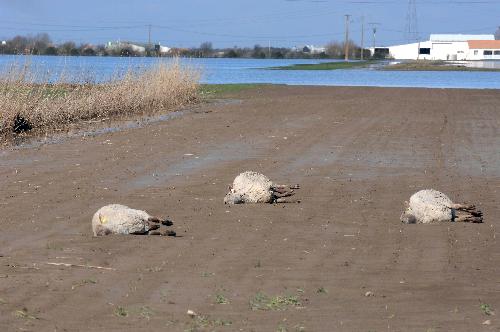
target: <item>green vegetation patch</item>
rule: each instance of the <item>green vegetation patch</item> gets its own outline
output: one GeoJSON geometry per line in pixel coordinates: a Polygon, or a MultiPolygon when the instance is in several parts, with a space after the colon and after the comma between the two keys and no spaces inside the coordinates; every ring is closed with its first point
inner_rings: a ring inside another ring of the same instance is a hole
{"type": "Polygon", "coordinates": [[[218,319],[220,318],[215,319],[205,316],[200,315],[195,317],[194,317],[190,327],[184,331],[187,332],[192,332],[199,331],[203,329],[208,329],[213,330],[214,328],[231,326],[232,325],[232,321],[223,319],[218,319]]]}
{"type": "Polygon", "coordinates": [[[467,67],[465,65],[459,64],[448,63],[444,61],[419,60],[415,61],[402,62],[395,64],[384,66],[380,69],[388,71],[500,71],[500,69],[481,68],[467,67]]]}
{"type": "Polygon", "coordinates": [[[289,306],[300,306],[301,304],[298,296],[292,295],[278,295],[273,297],[269,297],[269,296],[259,291],[255,296],[250,302],[250,306],[252,310],[285,310],[289,306]]]}
{"type": "Polygon", "coordinates": [[[261,87],[270,86],[270,84],[263,84],[249,83],[247,84],[204,84],[200,85],[199,91],[202,96],[209,97],[217,97],[221,95],[237,93],[245,90],[258,88],[261,87]]]}
{"type": "Polygon", "coordinates": [[[493,311],[490,305],[485,303],[481,303],[480,306],[481,311],[486,315],[493,315],[493,311]]]}
{"type": "Polygon", "coordinates": [[[119,306],[115,309],[114,313],[116,316],[121,317],[127,317],[128,315],[128,311],[123,307],[119,306]]]}
{"type": "Polygon", "coordinates": [[[23,308],[20,310],[18,310],[13,313],[17,318],[24,319],[31,319],[35,320],[39,318],[29,313],[27,308],[23,308]]]}
{"type": "Polygon", "coordinates": [[[265,69],[276,70],[330,70],[349,69],[362,68],[366,67],[375,63],[374,61],[364,61],[348,62],[342,61],[344,62],[329,62],[314,64],[296,64],[287,66],[271,67],[265,69]]]}
{"type": "Polygon", "coordinates": [[[218,304],[229,304],[229,300],[222,294],[218,293],[220,294],[216,294],[215,298],[215,302],[218,304]]]}

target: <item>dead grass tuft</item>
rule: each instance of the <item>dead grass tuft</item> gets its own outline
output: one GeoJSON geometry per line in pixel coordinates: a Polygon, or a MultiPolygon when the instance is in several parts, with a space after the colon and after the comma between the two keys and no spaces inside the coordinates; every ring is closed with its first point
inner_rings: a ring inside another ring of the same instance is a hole
{"type": "Polygon", "coordinates": [[[124,75],[105,83],[94,83],[92,78],[84,75],[80,79],[73,77],[68,79],[63,74],[56,82],[35,72],[29,65],[14,65],[0,73],[0,137],[5,138],[27,133],[43,134],[63,130],[70,124],[86,121],[99,120],[122,116],[151,114],[175,110],[197,100],[199,72],[181,66],[176,60],[171,65],[161,63],[143,70],[130,70],[124,75]]]}

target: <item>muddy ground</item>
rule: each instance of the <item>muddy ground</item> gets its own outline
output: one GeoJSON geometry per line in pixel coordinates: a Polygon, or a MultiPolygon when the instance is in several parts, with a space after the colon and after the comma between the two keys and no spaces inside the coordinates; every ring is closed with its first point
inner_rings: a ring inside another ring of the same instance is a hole
{"type": "Polygon", "coordinates": [[[18,149],[6,148],[0,154],[0,331],[436,331],[496,331],[500,329],[500,247],[496,234],[500,212],[500,91],[470,90],[321,87],[261,87],[234,93],[228,102],[203,105],[170,120],[101,135],[68,138],[57,143],[18,149]],[[404,203],[414,191],[431,187],[445,192],[456,201],[475,202],[485,214],[484,224],[401,225],[399,219],[404,203]],[[120,236],[95,238],[91,233],[91,217],[98,208],[108,203],[122,203],[161,216],[170,216],[179,237],[120,236]],[[279,183],[300,183],[302,187],[297,194],[300,204],[225,206],[222,199],[234,177],[243,170],[261,171],[279,183]],[[198,313],[194,319],[186,315],[188,309],[198,313]],[[65,263],[83,266],[50,265],[46,263],[65,263]]]}

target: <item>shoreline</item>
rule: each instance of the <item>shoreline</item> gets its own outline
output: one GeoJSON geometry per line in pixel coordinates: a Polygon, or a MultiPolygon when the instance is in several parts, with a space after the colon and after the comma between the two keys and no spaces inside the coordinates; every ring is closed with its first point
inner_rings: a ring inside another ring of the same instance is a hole
{"type": "Polygon", "coordinates": [[[242,84],[234,84],[200,84],[200,101],[177,109],[153,114],[118,116],[105,119],[98,119],[91,121],[84,121],[74,122],[61,131],[42,133],[29,133],[4,137],[0,145],[0,149],[12,149],[37,147],[48,144],[58,144],[72,138],[90,136],[100,136],[109,133],[122,131],[137,128],[143,128],[158,122],[168,121],[174,118],[181,117],[187,113],[195,113],[203,107],[221,105],[234,100],[241,102],[241,100],[231,98],[242,93],[250,93],[254,90],[263,91],[282,87],[289,88],[347,89],[362,90],[368,89],[381,90],[412,90],[419,91],[432,90],[473,91],[496,91],[500,89],[458,88],[413,87],[395,86],[391,87],[381,86],[355,86],[303,85],[246,83],[242,84]]]}

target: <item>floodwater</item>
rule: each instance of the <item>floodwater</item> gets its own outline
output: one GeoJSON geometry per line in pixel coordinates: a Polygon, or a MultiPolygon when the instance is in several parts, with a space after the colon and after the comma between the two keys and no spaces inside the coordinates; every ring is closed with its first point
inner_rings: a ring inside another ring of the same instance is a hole
{"type": "MultiPolygon", "coordinates": [[[[402,87],[500,89],[500,72],[440,72],[380,71],[377,67],[356,69],[325,71],[298,71],[270,70],[265,68],[302,63],[311,63],[328,62],[333,60],[275,59],[193,59],[180,59],[181,64],[194,67],[202,72],[202,83],[224,84],[229,83],[258,83],[300,85],[355,86],[402,87]]],[[[77,77],[99,82],[105,81],[123,73],[129,69],[138,70],[160,62],[168,63],[176,60],[168,58],[156,58],[84,57],[17,56],[2,55],[0,59],[0,70],[4,71],[12,65],[23,65],[27,64],[43,76],[54,79],[62,75],[69,77],[77,77]]],[[[484,61],[465,64],[471,66],[481,66],[487,68],[500,68],[500,61],[484,61]]]]}

